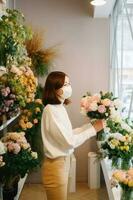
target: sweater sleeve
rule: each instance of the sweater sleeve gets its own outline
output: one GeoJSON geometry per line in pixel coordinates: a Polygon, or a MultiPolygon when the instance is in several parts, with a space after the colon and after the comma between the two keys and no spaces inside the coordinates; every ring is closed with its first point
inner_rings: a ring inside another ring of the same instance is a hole
{"type": "Polygon", "coordinates": [[[87,124],[82,130],[79,134],[74,134],[72,129],[69,125],[70,122],[67,122],[68,119],[66,117],[66,121],[61,119],[60,113],[54,111],[50,109],[48,109],[42,114],[44,115],[43,118],[44,119],[46,123],[45,124],[46,128],[49,133],[49,137],[51,137],[56,145],[57,146],[58,146],[64,150],[66,150],[78,147],[91,137],[97,134],[94,128],[91,124],[87,124]]]}

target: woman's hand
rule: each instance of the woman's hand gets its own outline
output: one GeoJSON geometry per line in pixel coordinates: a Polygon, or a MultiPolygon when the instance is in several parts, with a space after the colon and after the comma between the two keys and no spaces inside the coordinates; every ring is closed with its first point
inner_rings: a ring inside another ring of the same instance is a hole
{"type": "Polygon", "coordinates": [[[98,120],[96,121],[92,124],[96,131],[97,132],[98,132],[105,128],[106,124],[105,120],[98,120]]]}

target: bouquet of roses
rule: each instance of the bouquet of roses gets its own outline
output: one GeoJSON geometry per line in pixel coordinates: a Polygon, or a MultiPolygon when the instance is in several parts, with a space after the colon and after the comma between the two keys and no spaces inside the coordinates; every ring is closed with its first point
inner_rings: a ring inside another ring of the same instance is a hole
{"type": "Polygon", "coordinates": [[[101,145],[101,149],[102,153],[110,159],[112,160],[112,166],[115,167],[123,169],[128,169],[132,165],[133,149],[133,135],[131,132],[130,134],[128,133],[125,135],[123,135],[119,133],[113,133],[108,136],[108,137],[101,145]]]}
{"type": "Polygon", "coordinates": [[[121,187],[122,191],[121,200],[132,200],[133,198],[133,168],[129,169],[128,171],[118,170],[113,173],[112,177],[112,181],[113,183],[115,179],[116,183],[112,186],[117,186],[118,183],[121,187]]]}
{"type": "Polygon", "coordinates": [[[118,114],[118,111],[121,107],[121,103],[119,99],[113,97],[113,93],[110,93],[108,92],[104,94],[105,93],[101,92],[98,94],[91,95],[89,94],[85,95],[81,100],[80,107],[81,105],[81,113],[88,116],[91,120],[94,119],[106,119],[113,115],[113,116],[118,114]]]}

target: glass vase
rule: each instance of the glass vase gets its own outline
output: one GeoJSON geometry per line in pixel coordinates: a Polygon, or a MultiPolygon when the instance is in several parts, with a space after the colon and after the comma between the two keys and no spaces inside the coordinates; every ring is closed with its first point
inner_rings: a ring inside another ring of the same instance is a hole
{"type": "Polygon", "coordinates": [[[131,160],[129,159],[121,159],[120,169],[125,170],[127,170],[131,168],[132,167],[131,160]]]}
{"type": "Polygon", "coordinates": [[[121,196],[121,200],[133,200],[133,189],[129,189],[125,188],[126,189],[122,189],[121,196]]]}
{"type": "Polygon", "coordinates": [[[97,132],[97,141],[104,141],[106,138],[106,134],[104,130],[100,130],[102,131],[97,132]]]}
{"type": "Polygon", "coordinates": [[[112,159],[111,157],[112,163],[112,167],[117,169],[126,170],[130,169],[132,167],[132,163],[130,159],[125,159],[114,157],[112,159]]]}

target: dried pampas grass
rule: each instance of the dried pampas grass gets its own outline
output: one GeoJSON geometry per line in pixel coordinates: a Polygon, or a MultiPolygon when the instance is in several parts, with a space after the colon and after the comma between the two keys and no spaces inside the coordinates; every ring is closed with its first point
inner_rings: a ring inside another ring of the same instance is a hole
{"type": "Polygon", "coordinates": [[[54,46],[49,48],[45,48],[44,45],[44,41],[43,32],[41,31],[35,31],[31,40],[27,41],[26,42],[26,46],[29,57],[31,57],[32,61],[32,67],[34,71],[34,73],[38,76],[43,76],[48,73],[48,70],[51,64],[56,57],[57,55],[57,46],[54,46]]]}

